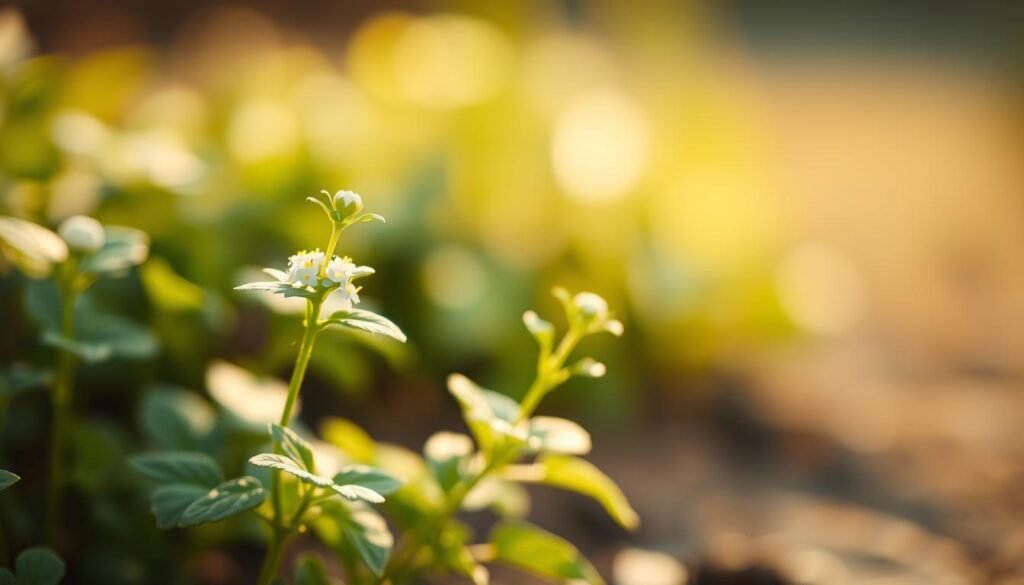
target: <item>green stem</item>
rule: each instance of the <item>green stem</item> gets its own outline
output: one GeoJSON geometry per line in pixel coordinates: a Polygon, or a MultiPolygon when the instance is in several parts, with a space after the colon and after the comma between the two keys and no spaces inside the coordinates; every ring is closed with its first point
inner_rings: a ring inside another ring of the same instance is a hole
{"type": "Polygon", "coordinates": [[[571,327],[564,336],[555,350],[548,358],[539,360],[537,376],[521,402],[517,422],[525,420],[532,414],[543,398],[551,389],[563,380],[557,380],[555,374],[561,370],[568,356],[582,338],[581,332],[576,327],[571,327]]]}
{"type": "MultiPolygon", "coordinates": [[[[53,416],[51,435],[49,469],[49,481],[47,499],[45,534],[46,541],[51,547],[55,546],[56,541],[65,481],[64,472],[67,427],[69,422],[73,388],[73,380],[76,361],[74,354],[62,349],[59,353],[52,392],[53,416]]],[[[60,333],[64,339],[71,340],[74,336],[74,307],[76,296],[72,285],[61,286],[61,310],[60,333]]]]}
{"type": "MultiPolygon", "coordinates": [[[[291,526],[287,526],[284,520],[280,470],[274,470],[271,475],[271,495],[273,510],[271,545],[260,572],[260,585],[268,585],[277,574],[285,542],[297,527],[304,509],[301,505],[291,526]]],[[[288,393],[279,424],[284,428],[290,422],[313,350],[318,329],[318,324],[322,300],[310,300],[307,304],[305,328],[295,366],[290,380],[288,393]]],[[[274,453],[280,453],[281,447],[274,439],[274,453]]]]}
{"type": "Polygon", "coordinates": [[[259,585],[270,585],[278,573],[281,560],[289,535],[280,529],[275,528],[273,532],[271,543],[261,569],[258,582],[259,585]]]}
{"type": "Polygon", "coordinates": [[[327,248],[325,251],[324,260],[321,266],[318,277],[322,279],[325,276],[327,267],[332,258],[342,231],[341,224],[332,221],[332,231],[327,248]]]}
{"type": "Polygon", "coordinates": [[[310,300],[307,305],[305,329],[296,363],[290,382],[286,401],[279,424],[284,427],[289,424],[312,353],[317,333],[321,305],[322,301],[316,301],[310,300]]]}

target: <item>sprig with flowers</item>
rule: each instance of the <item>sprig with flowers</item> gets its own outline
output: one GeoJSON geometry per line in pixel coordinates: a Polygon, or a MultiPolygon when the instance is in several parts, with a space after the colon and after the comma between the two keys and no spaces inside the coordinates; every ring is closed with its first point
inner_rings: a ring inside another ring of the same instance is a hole
{"type": "Polygon", "coordinates": [[[362,213],[363,204],[359,194],[342,190],[333,195],[323,190],[323,198],[308,198],[324,210],[332,229],[326,249],[302,250],[289,258],[286,270],[268,268],[263,271],[274,279],[240,285],[236,290],[265,292],[306,299],[303,332],[286,397],[278,423],[269,425],[269,451],[250,457],[247,463],[270,473],[269,489],[259,478],[249,475],[225,481],[219,465],[206,454],[189,452],[161,452],[137,456],[132,460],[136,469],[160,484],[150,499],[160,528],[183,527],[218,521],[251,510],[270,527],[270,542],[259,576],[260,585],[276,582],[285,548],[295,535],[306,532],[308,523],[326,514],[336,519],[336,526],[352,535],[354,543],[350,549],[374,564],[374,544],[392,538],[382,518],[367,504],[379,504],[400,485],[389,473],[364,465],[346,465],[332,474],[324,470],[330,465],[318,465],[312,444],[290,426],[305,375],[318,334],[331,326],[355,329],[406,342],[406,337],[395,323],[380,315],[357,307],[361,288],[354,281],[375,273],[372,268],[355,264],[351,258],[334,254],[343,231],[353,224],[385,219],[377,214],[362,213]],[[337,308],[327,315],[322,314],[327,305],[337,308]]]}

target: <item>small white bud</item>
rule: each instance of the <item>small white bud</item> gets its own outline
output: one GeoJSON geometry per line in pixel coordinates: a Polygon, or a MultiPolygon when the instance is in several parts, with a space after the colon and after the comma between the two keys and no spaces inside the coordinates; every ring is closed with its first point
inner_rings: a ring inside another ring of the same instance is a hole
{"type": "Polygon", "coordinates": [[[335,192],[334,199],[335,206],[339,212],[342,219],[347,219],[359,213],[363,208],[363,203],[360,195],[352,191],[346,190],[335,192]]]}
{"type": "Polygon", "coordinates": [[[606,301],[601,297],[593,293],[585,292],[580,292],[573,299],[573,303],[584,317],[588,319],[599,319],[603,320],[608,314],[608,306],[606,301]]]}
{"type": "Polygon", "coordinates": [[[105,244],[105,231],[101,224],[91,217],[76,215],[65,220],[58,228],[58,233],[72,250],[89,253],[97,252],[105,244]]]}
{"type": "Polygon", "coordinates": [[[605,364],[596,361],[588,357],[582,359],[571,368],[571,374],[591,378],[599,378],[604,376],[608,372],[605,364]]]}

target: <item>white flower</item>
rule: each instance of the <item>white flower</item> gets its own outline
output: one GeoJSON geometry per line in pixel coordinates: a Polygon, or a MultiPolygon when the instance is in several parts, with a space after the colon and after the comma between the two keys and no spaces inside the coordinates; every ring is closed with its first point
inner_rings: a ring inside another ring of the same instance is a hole
{"type": "Polygon", "coordinates": [[[327,265],[325,276],[334,283],[341,284],[348,282],[356,268],[356,266],[349,257],[341,257],[335,256],[327,265]]]}
{"type": "Polygon", "coordinates": [[[593,319],[602,321],[607,318],[608,312],[608,306],[606,301],[601,297],[593,293],[585,292],[580,292],[573,298],[573,302],[583,316],[589,320],[593,319]]]}
{"type": "Polygon", "coordinates": [[[301,251],[289,258],[289,268],[287,276],[288,282],[297,283],[308,286],[316,286],[318,283],[318,275],[324,260],[324,253],[318,249],[313,251],[301,251]]]}
{"type": "Polygon", "coordinates": [[[101,224],[91,217],[76,215],[65,220],[58,228],[58,233],[72,250],[87,252],[95,252],[102,248],[105,242],[105,231],[101,224]]]}
{"type": "Polygon", "coordinates": [[[335,207],[341,212],[342,218],[348,218],[360,212],[364,206],[360,195],[352,191],[343,190],[335,193],[334,198],[335,207]]]}

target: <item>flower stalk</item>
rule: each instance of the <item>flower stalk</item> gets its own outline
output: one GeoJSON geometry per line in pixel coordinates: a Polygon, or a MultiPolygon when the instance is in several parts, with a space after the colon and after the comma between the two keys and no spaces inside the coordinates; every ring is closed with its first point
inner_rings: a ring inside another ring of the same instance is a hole
{"type": "MultiPolygon", "coordinates": [[[[321,318],[322,309],[327,298],[336,291],[343,295],[349,307],[358,302],[358,288],[351,283],[353,279],[373,273],[372,269],[353,265],[349,259],[336,257],[335,253],[342,231],[353,223],[384,218],[371,214],[357,215],[362,209],[362,201],[356,193],[342,191],[333,196],[326,192],[326,201],[316,198],[308,198],[323,209],[331,223],[331,233],[325,252],[300,252],[290,258],[288,272],[266,271],[277,278],[278,282],[243,285],[240,289],[266,290],[307,298],[303,333],[279,423],[280,427],[287,428],[291,421],[314,348],[317,334],[334,320],[321,318]]],[[[285,511],[281,469],[272,469],[271,474],[271,497],[272,515],[268,520],[271,530],[271,541],[260,571],[258,585],[269,585],[278,575],[281,561],[288,543],[293,536],[302,529],[304,513],[316,503],[311,490],[305,490],[295,510],[290,513],[285,511]]],[[[283,447],[278,436],[273,435],[273,454],[282,455],[283,447]]],[[[396,329],[387,333],[404,342],[404,335],[396,329]]],[[[352,325],[342,319],[340,324],[362,328],[366,325],[352,325]]]]}

